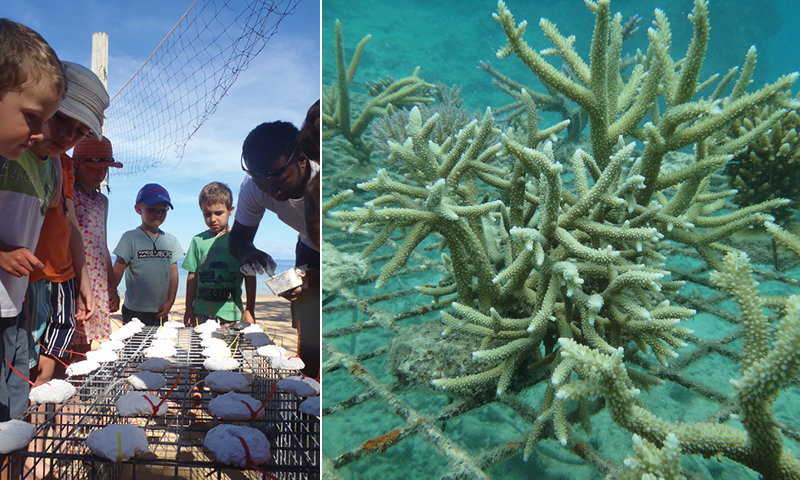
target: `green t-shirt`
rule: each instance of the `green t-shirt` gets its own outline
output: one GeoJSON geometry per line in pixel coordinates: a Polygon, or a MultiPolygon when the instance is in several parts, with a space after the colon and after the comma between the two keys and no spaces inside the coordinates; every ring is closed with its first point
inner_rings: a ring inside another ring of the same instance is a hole
{"type": "Polygon", "coordinates": [[[196,274],[197,284],[193,306],[195,314],[230,321],[239,321],[242,317],[244,309],[242,302],[242,288],[243,276],[240,271],[241,262],[229,253],[228,246],[228,233],[216,238],[207,230],[193,237],[187,253],[183,263],[183,268],[196,274]]]}

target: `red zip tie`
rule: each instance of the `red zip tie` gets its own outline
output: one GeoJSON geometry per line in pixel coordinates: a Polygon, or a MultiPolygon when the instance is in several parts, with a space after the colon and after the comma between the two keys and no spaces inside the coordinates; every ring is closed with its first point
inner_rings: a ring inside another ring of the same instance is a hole
{"type": "Polygon", "coordinates": [[[270,478],[274,480],[279,480],[274,476],[255,465],[252,459],[250,454],[249,449],[244,439],[240,436],[236,436],[240,441],[245,451],[246,459],[246,467],[257,471],[270,478]]]}
{"type": "Polygon", "coordinates": [[[257,412],[258,411],[254,412],[248,402],[244,401],[245,400],[240,400],[240,402],[244,404],[250,412],[251,414],[251,421],[254,420],[255,420],[257,412]]]}
{"type": "Polygon", "coordinates": [[[35,383],[33,382],[18,371],[8,360],[4,358],[5,361],[11,369],[19,375],[24,379],[30,384],[34,386],[35,386],[35,383]]]}
{"type": "Polygon", "coordinates": [[[162,405],[167,398],[172,392],[177,385],[183,372],[179,372],[178,377],[177,377],[175,382],[171,388],[167,393],[161,400],[158,405],[154,408],[154,412],[151,418],[154,418],[158,408],[162,405]]]}
{"type": "MultiPolygon", "coordinates": [[[[143,398],[150,404],[153,410],[153,416],[157,415],[158,407],[154,405],[147,395],[148,394],[143,394],[143,398]]],[[[159,403],[159,407],[161,404],[162,403],[159,403]]]]}
{"type": "Polygon", "coordinates": [[[259,409],[255,411],[255,412],[251,418],[251,421],[255,421],[257,418],[258,413],[265,407],[273,395],[275,391],[277,385],[277,381],[273,383],[273,386],[269,395],[259,408],[259,409]]]}
{"type": "Polygon", "coordinates": [[[41,347],[43,349],[60,363],[66,368],[68,368],[68,367],[65,362],[64,362],[58,357],[52,354],[52,350],[47,349],[37,338],[36,341],[41,347]]]}

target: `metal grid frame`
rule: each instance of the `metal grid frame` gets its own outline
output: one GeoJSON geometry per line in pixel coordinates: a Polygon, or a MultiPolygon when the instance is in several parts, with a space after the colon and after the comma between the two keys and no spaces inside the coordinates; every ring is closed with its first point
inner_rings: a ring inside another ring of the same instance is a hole
{"type": "MultiPolygon", "coordinates": [[[[441,479],[462,479],[517,478],[507,472],[519,467],[503,465],[516,455],[518,461],[526,440],[526,433],[506,440],[474,454],[446,429],[448,423],[492,405],[513,411],[516,419],[521,419],[521,430],[529,431],[537,415],[538,402],[528,402],[520,398],[521,388],[499,397],[490,392],[469,398],[458,398],[432,414],[430,406],[414,406],[407,399],[403,386],[375,369],[376,360],[386,357],[390,348],[385,344],[370,351],[350,352],[341,347],[365,332],[383,331],[388,334],[397,334],[405,328],[407,323],[436,320],[440,309],[447,305],[429,303],[429,298],[418,295],[409,276],[441,271],[440,262],[434,259],[434,244],[414,252],[407,268],[398,273],[392,286],[367,295],[362,292],[372,287],[382,265],[392,257],[390,251],[372,261],[369,275],[358,282],[328,292],[323,309],[323,325],[330,325],[331,316],[350,316],[352,323],[323,331],[323,377],[329,394],[334,388],[332,378],[345,379],[363,387],[362,391],[345,399],[337,398],[323,404],[323,423],[344,415],[358,416],[365,403],[379,402],[395,416],[380,433],[343,452],[330,454],[330,449],[323,448],[322,471],[326,478],[357,478],[374,465],[387,462],[386,453],[408,439],[416,439],[430,446],[432,461],[445,465],[439,472],[441,479]],[[402,299],[411,305],[401,311],[396,307],[402,299]]],[[[693,267],[686,268],[670,265],[672,279],[690,281],[680,294],[670,299],[675,303],[697,310],[698,314],[710,314],[730,328],[717,338],[688,337],[689,348],[681,350],[681,356],[665,368],[653,360],[640,357],[632,364],[665,381],[684,388],[705,399],[714,411],[702,421],[724,422],[738,411],[730,391],[721,391],[699,381],[688,370],[699,361],[712,354],[721,355],[737,365],[742,352],[734,343],[742,337],[739,316],[731,311],[730,298],[708,280],[709,267],[690,249],[674,246],[664,254],[692,259],[693,267]]],[[[618,470],[626,451],[618,459],[602,454],[580,430],[580,434],[570,433],[570,448],[552,447],[563,450],[563,456],[580,463],[598,478],[618,470]]],[[[342,252],[356,254],[365,248],[371,238],[327,232],[324,238],[342,252]]],[[[773,269],[753,268],[758,282],[777,282],[793,293],[800,293],[800,280],[773,269]]],[[[525,381],[528,387],[548,381],[550,370],[531,373],[525,381]]],[[[800,441],[799,425],[786,425],[782,432],[787,439],[800,441]]],[[[593,416],[602,410],[604,400],[598,399],[590,407],[593,416]]],[[[395,236],[387,245],[396,251],[402,239],[395,236]]],[[[690,469],[683,468],[687,478],[705,478],[690,469]]],[[[429,283],[435,283],[439,276],[429,275],[429,283]]],[[[552,431],[545,431],[545,438],[555,438],[552,431]]],[[[728,469],[737,464],[724,459],[728,469]]],[[[333,445],[323,436],[323,446],[333,445]]],[[[579,478],[590,478],[585,469],[579,478]]],[[[780,312],[772,311],[771,318],[776,319],[780,312]]],[[[323,426],[325,434],[334,429],[323,426]]],[[[577,424],[577,415],[572,415],[573,424],[577,424]]],[[[549,441],[541,440],[537,448],[549,441]]]]}
{"type": "MultiPolygon", "coordinates": [[[[165,371],[166,385],[154,393],[163,398],[177,380],[175,388],[167,398],[170,406],[166,416],[151,420],[144,418],[124,418],[117,415],[114,403],[120,396],[133,390],[126,380],[145,359],[145,351],[154,337],[158,327],[145,327],[141,332],[128,339],[118,361],[102,364],[101,368],[83,377],[74,377],[70,379],[79,392],[64,404],[46,406],[47,412],[39,412],[34,405],[25,413],[37,427],[35,441],[41,444],[38,452],[17,451],[9,455],[11,460],[5,467],[11,479],[34,479],[33,470],[23,472],[20,467],[26,460],[64,478],[82,479],[115,478],[136,479],[154,475],[158,478],[193,479],[240,477],[258,479],[268,477],[253,470],[244,470],[215,462],[203,446],[204,433],[221,422],[209,414],[192,415],[192,410],[206,412],[212,393],[200,382],[208,372],[204,369],[199,336],[192,329],[182,328],[176,340],[177,355],[170,358],[177,367],[165,371]],[[138,456],[120,465],[93,455],[86,446],[85,439],[93,428],[119,423],[133,423],[145,429],[151,453],[138,456]],[[193,389],[201,394],[199,405],[193,407],[191,395],[193,389]]],[[[296,410],[302,400],[276,388],[264,411],[264,417],[252,422],[224,422],[252,426],[263,432],[270,441],[272,461],[260,467],[274,477],[284,480],[318,479],[319,463],[319,419],[296,410]]],[[[269,364],[269,359],[257,355],[252,344],[242,336],[237,342],[234,357],[241,365],[240,370],[250,381],[250,386],[241,392],[263,402],[268,398],[275,381],[298,372],[275,371],[269,364]]],[[[218,330],[229,345],[234,342],[237,332],[226,328],[218,330]]]]}

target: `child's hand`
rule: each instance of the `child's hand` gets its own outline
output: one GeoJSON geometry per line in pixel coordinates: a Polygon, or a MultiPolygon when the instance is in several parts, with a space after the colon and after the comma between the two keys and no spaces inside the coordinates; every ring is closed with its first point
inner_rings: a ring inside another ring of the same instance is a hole
{"type": "Polygon", "coordinates": [[[75,314],[75,319],[87,320],[93,316],[96,308],[94,294],[91,288],[90,282],[88,278],[84,278],[80,283],[76,297],[76,302],[77,310],[75,314]]]}
{"type": "Polygon", "coordinates": [[[193,307],[187,304],[185,311],[183,322],[185,327],[192,327],[197,326],[197,319],[194,314],[193,307]]]}
{"type": "Polygon", "coordinates": [[[243,317],[245,323],[250,324],[255,324],[256,322],[253,314],[249,310],[245,310],[243,317]]]}
{"type": "Polygon", "coordinates": [[[4,245],[0,246],[0,268],[9,274],[18,277],[27,276],[35,270],[40,270],[44,268],[44,264],[26,248],[13,245],[4,245]]]}
{"type": "Polygon", "coordinates": [[[168,301],[163,304],[160,307],[157,313],[157,317],[160,318],[168,318],[168,316],[170,312],[174,302],[172,301],[168,301]]]}
{"type": "Polygon", "coordinates": [[[109,309],[111,313],[118,311],[120,307],[120,298],[118,292],[115,290],[109,290],[109,309]]]}

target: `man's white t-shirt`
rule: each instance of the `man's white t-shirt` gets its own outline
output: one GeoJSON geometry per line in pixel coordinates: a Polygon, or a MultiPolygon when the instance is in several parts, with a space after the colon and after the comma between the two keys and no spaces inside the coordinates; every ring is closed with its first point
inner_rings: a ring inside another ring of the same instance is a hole
{"type": "MultiPolygon", "coordinates": [[[[252,227],[258,226],[266,210],[275,213],[281,221],[298,232],[300,241],[310,248],[314,249],[313,244],[308,240],[305,225],[304,198],[290,199],[286,201],[277,201],[268,194],[259,189],[249,176],[246,176],[240,187],[235,218],[237,222],[245,226],[252,227]]],[[[316,162],[306,161],[311,171],[309,182],[320,174],[320,166],[316,162]]]]}

